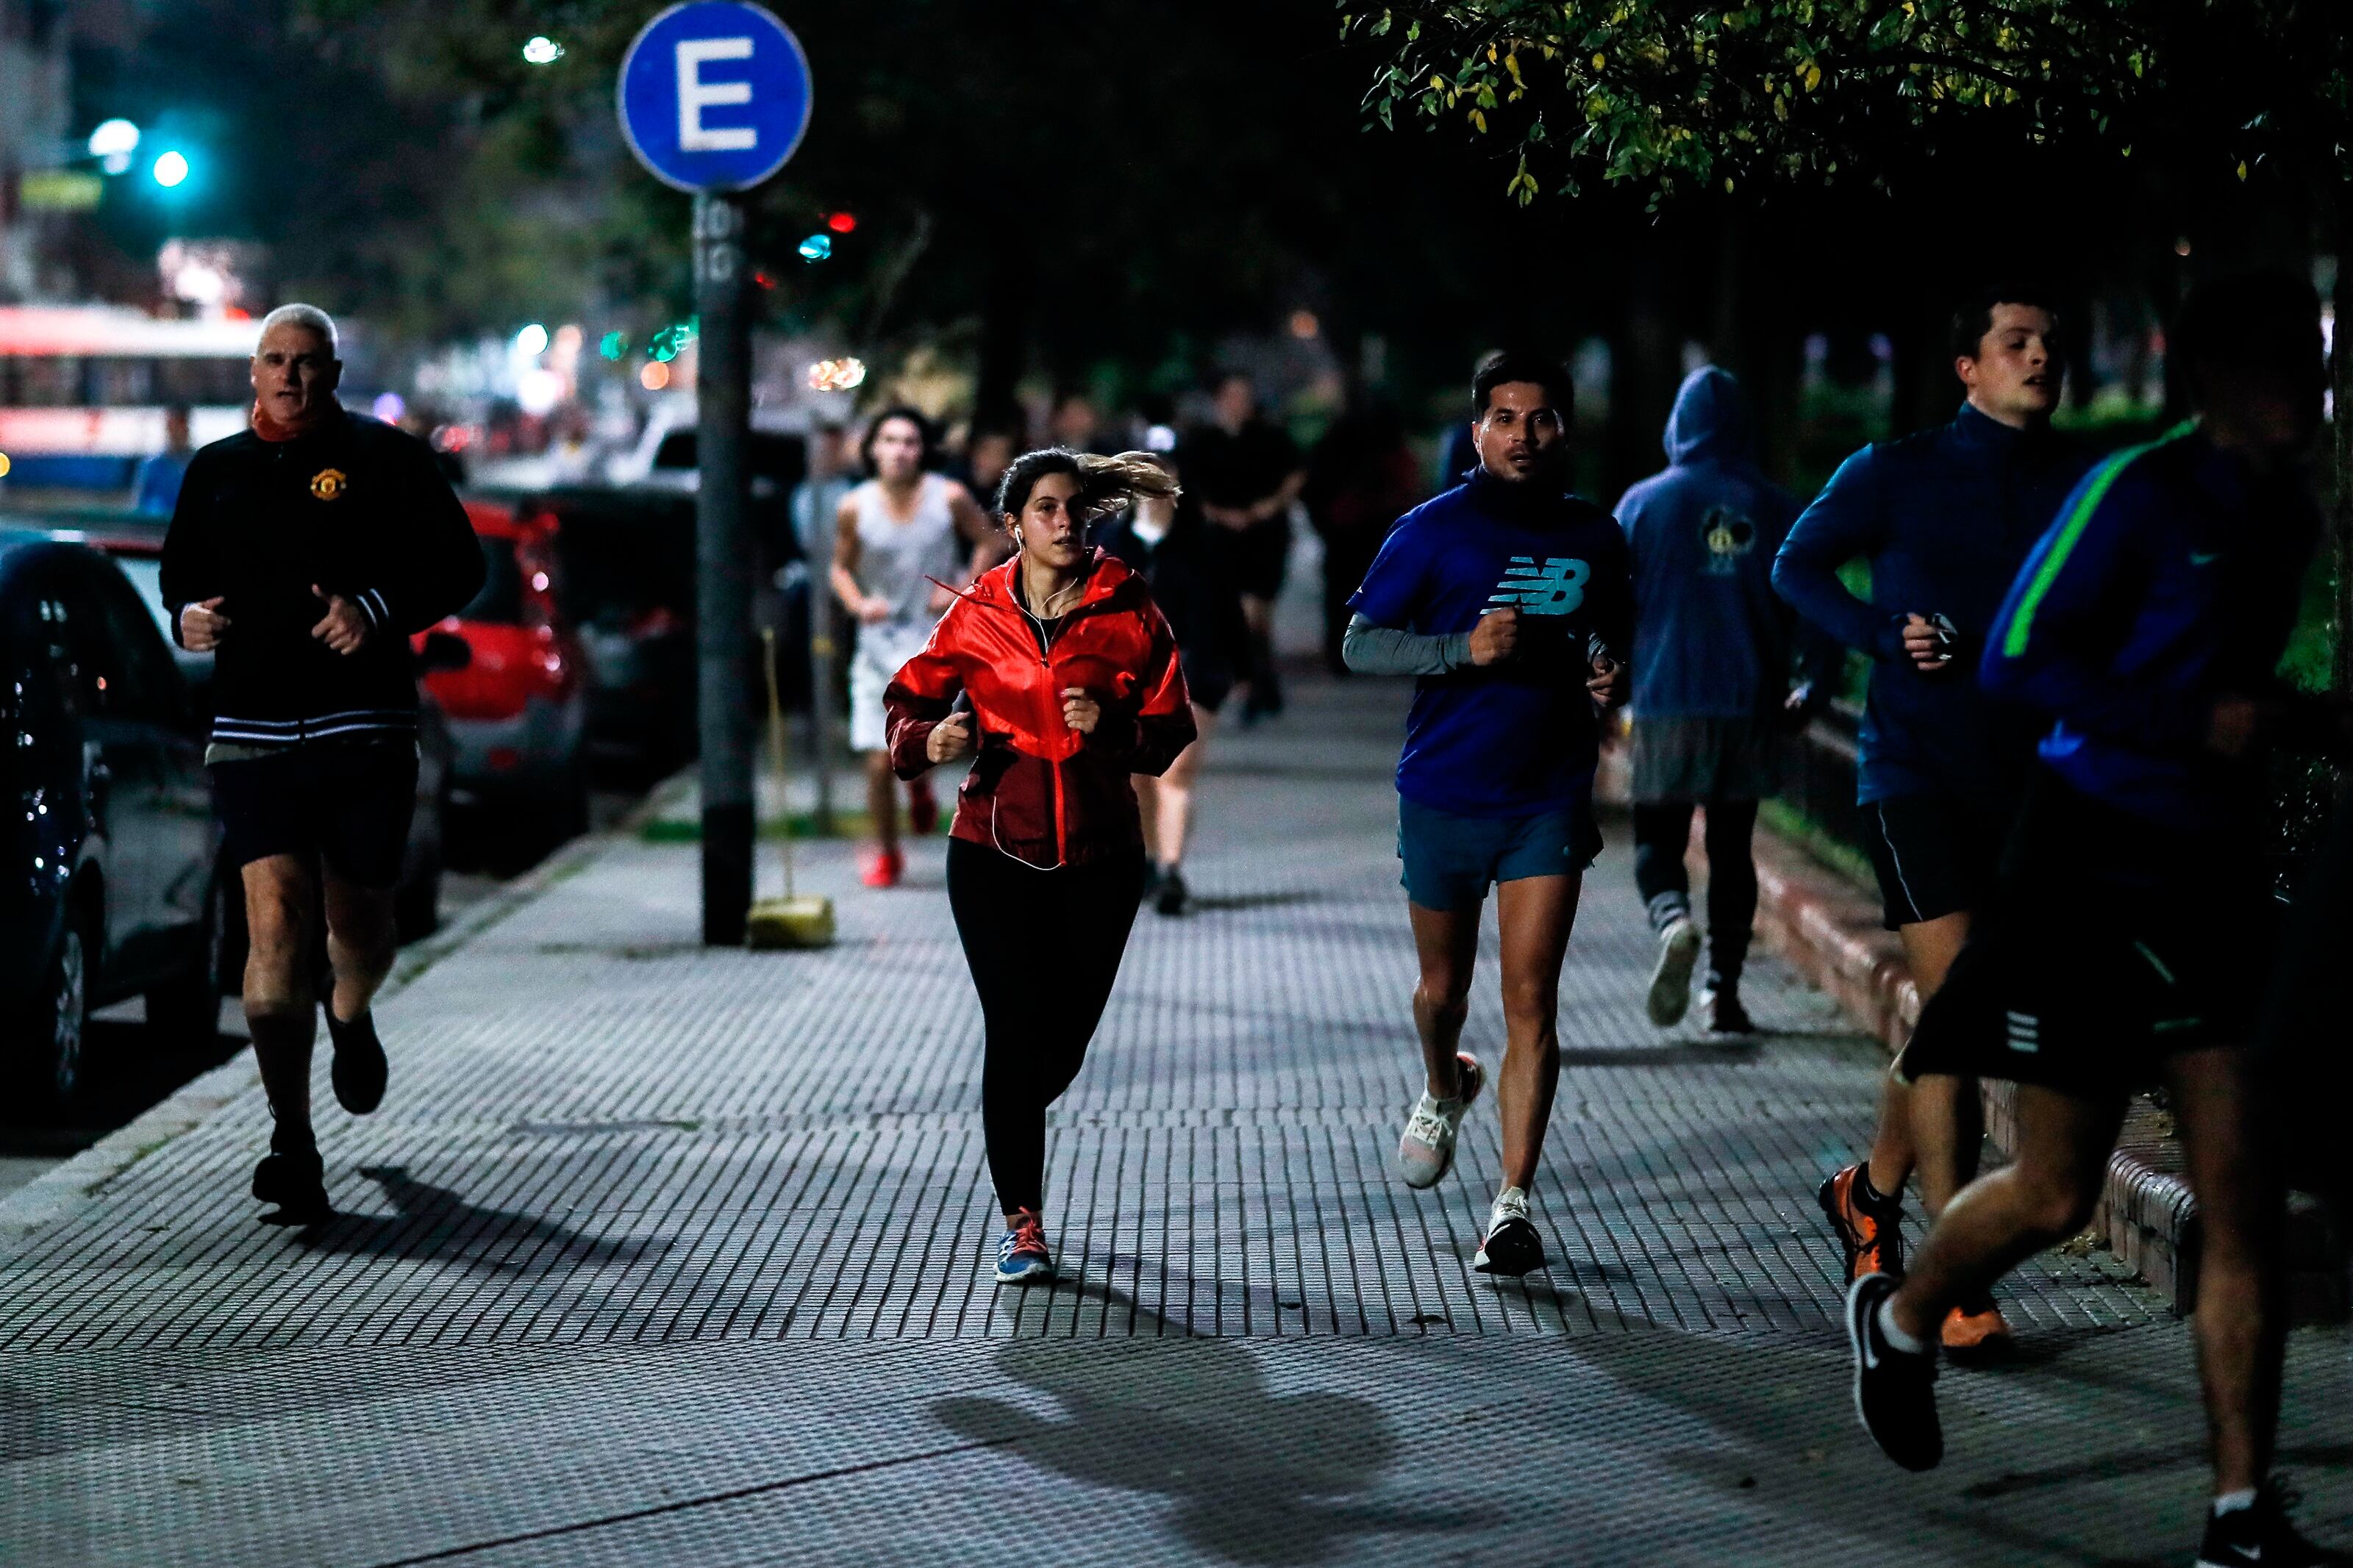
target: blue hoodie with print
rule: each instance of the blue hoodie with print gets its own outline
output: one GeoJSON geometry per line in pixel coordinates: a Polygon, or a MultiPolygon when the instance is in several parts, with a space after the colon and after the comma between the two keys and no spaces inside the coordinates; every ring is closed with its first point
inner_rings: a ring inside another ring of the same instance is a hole
{"type": "MultiPolygon", "coordinates": [[[[1791,668],[1795,615],[1771,587],[1771,563],[1801,508],[1798,499],[1766,479],[1755,464],[1753,419],[1744,390],[1729,373],[1708,365],[1685,377],[1665,428],[1663,444],[1671,467],[1631,486],[1614,509],[1630,548],[1636,621],[1631,655],[1631,709],[1636,720],[1675,718],[1739,719],[1776,713],[1786,697],[1791,668]]],[[[1835,657],[1835,648],[1819,637],[1810,638],[1809,677],[1820,679],[1824,655],[1835,657]]]]}

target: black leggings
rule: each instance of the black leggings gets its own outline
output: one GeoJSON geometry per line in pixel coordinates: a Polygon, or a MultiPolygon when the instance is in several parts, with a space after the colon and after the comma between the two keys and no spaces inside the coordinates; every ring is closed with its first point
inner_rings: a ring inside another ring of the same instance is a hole
{"type": "Polygon", "coordinates": [[[947,858],[947,885],[955,920],[982,1005],[987,1033],[982,1098],[987,1156],[1001,1213],[1042,1208],[1046,1110],[1073,1081],[1112,990],[1143,889],[1145,865],[1141,851],[1114,859],[1040,872],[986,846],[952,838],[947,858]]]}
{"type": "MultiPolygon", "coordinates": [[[[1758,803],[1730,800],[1707,802],[1704,840],[1708,867],[1709,973],[1722,985],[1738,981],[1749,945],[1759,891],[1751,848],[1758,803]]],[[[1634,806],[1635,873],[1638,888],[1648,908],[1654,931],[1689,911],[1689,882],[1684,859],[1694,806],[1691,802],[1655,802],[1634,806]]]]}

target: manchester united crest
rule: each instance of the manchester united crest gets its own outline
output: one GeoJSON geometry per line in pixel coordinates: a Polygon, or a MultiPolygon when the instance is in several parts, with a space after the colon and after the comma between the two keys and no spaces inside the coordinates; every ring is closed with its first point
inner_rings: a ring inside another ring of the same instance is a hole
{"type": "Polygon", "coordinates": [[[347,476],[340,469],[328,468],[315,474],[310,482],[311,492],[315,498],[323,501],[330,501],[339,499],[344,492],[348,484],[347,476]]]}

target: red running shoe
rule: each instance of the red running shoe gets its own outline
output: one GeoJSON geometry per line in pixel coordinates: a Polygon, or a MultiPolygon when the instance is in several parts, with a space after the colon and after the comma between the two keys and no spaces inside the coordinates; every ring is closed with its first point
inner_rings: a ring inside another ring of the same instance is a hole
{"type": "Polygon", "coordinates": [[[896,849],[873,851],[865,858],[861,878],[864,886],[874,889],[889,889],[898,885],[903,873],[903,856],[896,849]]]}
{"type": "Polygon", "coordinates": [[[936,831],[940,817],[939,805],[928,780],[919,779],[908,784],[908,816],[910,829],[916,837],[926,837],[936,831]]]}

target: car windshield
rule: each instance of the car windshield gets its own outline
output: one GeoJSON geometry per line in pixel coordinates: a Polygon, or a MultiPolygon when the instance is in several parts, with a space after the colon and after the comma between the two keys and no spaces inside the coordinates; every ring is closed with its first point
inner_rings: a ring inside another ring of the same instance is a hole
{"type": "Polygon", "coordinates": [[[482,588],[458,614],[460,620],[502,625],[518,625],[522,621],[523,581],[512,539],[478,535],[487,572],[482,588]]]}

